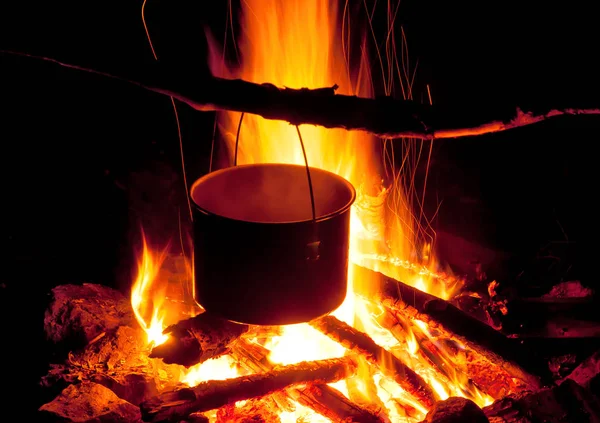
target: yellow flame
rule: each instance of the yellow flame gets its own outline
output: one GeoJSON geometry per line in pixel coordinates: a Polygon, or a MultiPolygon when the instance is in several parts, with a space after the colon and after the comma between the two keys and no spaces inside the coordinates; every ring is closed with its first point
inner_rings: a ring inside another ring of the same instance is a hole
{"type": "Polygon", "coordinates": [[[223,380],[239,376],[239,371],[233,358],[228,355],[224,355],[217,358],[212,359],[184,370],[181,371],[180,381],[190,386],[195,386],[202,382],[210,380],[223,380]]]}
{"type": "Polygon", "coordinates": [[[142,240],[143,246],[141,254],[138,260],[138,270],[136,279],[132,286],[131,295],[131,303],[136,319],[147,335],[148,343],[154,346],[164,343],[169,337],[163,334],[165,316],[166,310],[162,309],[165,296],[164,288],[157,287],[156,280],[165,256],[165,251],[158,253],[149,248],[145,235],[142,232],[142,240]]]}
{"type": "MultiPolygon", "coordinates": [[[[399,172],[394,171],[394,180],[390,188],[383,185],[383,161],[377,150],[379,141],[367,133],[302,125],[300,129],[305,146],[309,165],[331,171],[349,180],[357,190],[357,199],[351,214],[350,254],[352,261],[396,278],[442,298],[449,298],[458,285],[454,279],[430,270],[437,267],[432,244],[419,242],[421,219],[416,214],[407,198],[399,172]]],[[[236,45],[242,63],[228,69],[223,62],[223,55],[211,40],[211,71],[217,76],[239,78],[258,83],[272,83],[279,87],[312,88],[339,86],[337,93],[370,96],[369,65],[363,56],[356,73],[349,69],[349,53],[343,50],[338,30],[338,0],[245,0],[242,4],[241,24],[243,37],[236,45]]],[[[245,164],[270,162],[304,164],[296,128],[286,122],[267,120],[255,115],[245,115],[240,127],[240,113],[226,112],[219,116],[221,132],[229,148],[231,164],[239,128],[238,163],[245,164]]],[[[342,356],[345,350],[305,324],[283,327],[283,333],[269,341],[266,346],[271,352],[270,360],[277,363],[288,364],[306,360],[342,356]]],[[[334,315],[349,324],[370,321],[370,316],[353,292],[355,286],[374,282],[354,279],[350,267],[348,278],[348,293],[344,302],[334,315]]],[[[437,374],[420,361],[418,339],[414,332],[409,330],[405,344],[414,364],[442,398],[457,391],[436,378],[437,374]]],[[[379,374],[378,394],[393,415],[391,402],[399,397],[419,415],[427,412],[396,385],[379,374]]],[[[366,325],[367,332],[381,345],[387,348],[397,347],[398,341],[388,331],[366,325]]],[[[343,382],[334,384],[347,394],[343,382]]]]}
{"type": "Polygon", "coordinates": [[[304,361],[308,361],[339,357],[343,356],[345,349],[340,345],[305,323],[304,324],[290,325],[283,327],[283,331],[282,335],[272,337],[265,346],[265,347],[271,351],[269,358],[272,362],[280,364],[295,364],[304,361]]]}
{"type": "MultiPolygon", "coordinates": [[[[244,36],[238,43],[243,62],[241,68],[224,72],[221,56],[214,45],[210,64],[214,74],[240,78],[259,83],[269,82],[281,87],[302,88],[332,87],[335,83],[339,86],[338,93],[369,95],[368,90],[356,91],[351,85],[337,35],[337,1],[327,0],[292,1],[280,0],[247,0],[242,3],[242,24],[244,36]]],[[[300,128],[305,146],[309,165],[334,172],[358,186],[376,169],[375,150],[376,144],[372,136],[362,132],[303,125],[300,128]]],[[[238,164],[267,162],[305,164],[295,127],[286,122],[267,120],[255,115],[245,115],[240,134],[238,164]]],[[[220,120],[230,152],[234,151],[236,134],[240,118],[240,113],[227,112],[221,116],[220,120]]]]}
{"type": "Polygon", "coordinates": [[[367,333],[375,342],[391,351],[424,379],[434,390],[441,399],[446,399],[451,396],[458,396],[471,399],[481,407],[491,404],[494,399],[483,392],[469,381],[464,364],[453,358],[447,349],[439,343],[435,335],[431,333],[427,324],[417,319],[402,321],[402,336],[392,333],[378,323],[378,317],[384,313],[383,307],[359,298],[357,304],[361,321],[367,333]],[[423,350],[428,344],[431,348],[428,352],[423,350]],[[404,341],[404,346],[398,341],[404,341]],[[431,364],[434,359],[437,364],[431,364]]]}
{"type": "MultiPolygon", "coordinates": [[[[393,179],[390,187],[383,184],[383,160],[378,151],[379,141],[367,133],[302,125],[300,129],[305,146],[309,165],[331,171],[349,180],[357,190],[357,200],[351,211],[350,256],[353,262],[381,272],[442,298],[450,298],[459,285],[452,276],[432,270],[438,268],[432,241],[423,243],[419,238],[423,234],[422,212],[418,215],[405,190],[414,189],[414,181],[402,182],[402,169],[392,171],[393,179]]],[[[237,68],[227,69],[215,45],[211,43],[211,71],[216,75],[294,88],[339,86],[337,93],[370,96],[369,66],[364,55],[355,73],[349,67],[350,55],[340,42],[338,27],[338,0],[243,0],[242,5],[242,38],[237,45],[242,62],[237,68]]],[[[339,319],[364,331],[381,346],[399,357],[425,379],[441,398],[456,395],[473,399],[481,407],[492,400],[469,383],[457,364],[423,322],[402,322],[406,328],[402,339],[376,323],[382,308],[354,295],[354,288],[374,281],[354,279],[350,265],[348,276],[348,293],[343,305],[333,313],[339,319]],[[430,363],[423,349],[424,342],[435,345],[439,369],[430,363]]],[[[240,132],[238,163],[245,164],[270,162],[305,164],[296,128],[285,122],[266,120],[258,116],[245,115],[240,132]]],[[[136,280],[132,289],[131,301],[136,317],[148,335],[148,342],[157,345],[167,340],[162,332],[172,310],[163,303],[165,296],[156,280],[164,255],[149,250],[145,237],[136,280]]],[[[283,327],[281,334],[267,341],[265,347],[271,351],[269,358],[272,363],[285,364],[342,356],[346,350],[305,323],[283,327]]],[[[391,421],[420,421],[428,411],[391,379],[368,367],[360,370],[354,389],[364,396],[384,404],[391,421]]],[[[180,381],[192,386],[207,380],[227,379],[241,374],[233,359],[226,355],[181,371],[180,381]]],[[[231,164],[241,114],[228,112],[219,116],[220,128],[227,143],[231,164]]],[[[297,404],[296,410],[279,413],[282,422],[301,421],[320,422],[326,419],[297,404]]],[[[331,385],[348,397],[350,388],[345,380],[331,385]]]]}

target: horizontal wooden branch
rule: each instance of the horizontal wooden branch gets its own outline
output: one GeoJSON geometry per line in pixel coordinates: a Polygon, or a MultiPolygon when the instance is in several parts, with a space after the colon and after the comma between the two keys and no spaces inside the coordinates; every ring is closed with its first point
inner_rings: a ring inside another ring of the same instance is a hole
{"type": "MultiPolygon", "coordinates": [[[[304,406],[308,407],[334,422],[384,423],[384,419],[377,414],[354,403],[340,392],[327,384],[309,384],[303,387],[291,387],[279,392],[272,394],[272,398],[279,404],[283,396],[291,398],[304,406]]],[[[259,345],[240,338],[232,345],[231,354],[241,366],[252,372],[262,373],[271,371],[275,366],[268,358],[269,350],[259,345]]]]}
{"type": "Polygon", "coordinates": [[[292,365],[276,367],[269,372],[244,376],[225,380],[211,380],[200,384],[192,388],[186,388],[165,392],[142,403],[140,407],[144,421],[159,422],[178,422],[195,412],[201,412],[215,409],[236,401],[259,397],[288,387],[310,383],[331,383],[345,378],[355,373],[357,364],[352,357],[344,357],[325,360],[320,360],[292,365]]]}
{"type": "Polygon", "coordinates": [[[309,124],[332,128],[366,131],[383,138],[411,137],[425,139],[457,138],[492,133],[529,125],[563,115],[600,115],[600,107],[584,109],[568,108],[529,112],[514,107],[507,109],[486,109],[477,104],[470,110],[458,107],[440,109],[410,101],[396,99],[386,96],[373,99],[355,96],[336,94],[337,86],[312,89],[280,88],[268,83],[259,84],[237,79],[233,80],[216,77],[203,77],[191,85],[182,86],[176,75],[171,75],[154,66],[144,75],[139,75],[133,78],[120,76],[58,61],[54,59],[17,52],[0,50],[1,53],[32,58],[129,83],[153,92],[172,97],[200,111],[211,111],[224,110],[259,115],[267,119],[286,121],[293,125],[309,124]]]}

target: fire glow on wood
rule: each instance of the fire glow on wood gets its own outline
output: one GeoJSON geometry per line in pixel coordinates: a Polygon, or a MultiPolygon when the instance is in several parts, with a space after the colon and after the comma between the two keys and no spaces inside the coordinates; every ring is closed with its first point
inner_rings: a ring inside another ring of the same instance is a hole
{"type": "MultiPolygon", "coordinates": [[[[357,189],[358,198],[352,210],[348,294],[343,304],[332,314],[307,323],[277,327],[239,325],[212,318],[194,303],[192,267],[186,258],[174,259],[165,248],[153,248],[143,234],[137,274],[131,288],[130,307],[139,326],[120,320],[110,329],[90,339],[83,353],[69,356],[69,369],[57,366],[49,376],[71,381],[80,380],[88,395],[107,396],[104,386],[139,407],[144,421],[277,422],[420,422],[445,399],[462,397],[461,408],[473,412],[471,421],[488,421],[481,409],[507,396],[541,389],[544,383],[509,359],[499,358],[476,342],[470,344],[417,304],[418,294],[430,301],[450,299],[462,287],[459,279],[438,270],[431,242],[426,242],[428,221],[418,210],[409,175],[417,144],[407,139],[403,169],[386,169],[393,174],[392,186],[383,186],[381,175],[390,158],[380,157],[374,136],[360,132],[302,126],[309,164],[335,173],[349,180],[357,189]],[[385,291],[375,270],[407,284],[395,287],[413,293],[411,299],[385,291]],[[168,261],[178,263],[167,277],[164,268],[168,261]]],[[[340,94],[372,96],[369,75],[372,70],[364,54],[356,69],[351,69],[347,42],[339,43],[338,28],[348,24],[347,15],[338,16],[336,1],[302,0],[248,0],[243,3],[243,37],[237,44],[242,61],[240,67],[226,67],[220,47],[211,42],[211,68],[214,75],[295,88],[339,85],[340,94]]],[[[241,127],[239,163],[304,163],[294,126],[248,114],[241,127]]],[[[240,122],[240,113],[223,112],[218,123],[232,152],[240,122]]],[[[140,416],[123,404],[113,421],[135,421],[140,416]]],[[[411,98],[410,73],[401,76],[406,100],[411,98]]],[[[56,402],[41,407],[44,411],[53,412],[56,402]]],[[[63,392],[66,401],[77,393],[63,392]]],[[[392,94],[390,81],[385,94],[392,94]]]]}
{"type": "MultiPolygon", "coordinates": [[[[481,407],[491,404],[494,397],[482,391],[469,379],[467,369],[456,358],[465,347],[459,343],[447,347],[438,342],[426,323],[419,320],[391,322],[388,312],[381,306],[356,294],[357,284],[369,285],[375,281],[354,278],[350,270],[348,295],[342,306],[334,312],[334,329],[316,322],[271,329],[251,328],[242,336],[251,348],[260,348],[268,367],[344,357],[355,351],[360,358],[353,376],[328,385],[345,395],[378,410],[377,414],[396,422],[401,418],[416,421],[422,419],[436,400],[459,396],[471,399],[481,407]],[[354,337],[364,337],[367,346],[340,337],[345,327],[355,331],[354,337]],[[388,329],[395,326],[404,330],[400,338],[388,329]],[[369,336],[364,335],[351,328],[359,328],[369,336]],[[423,350],[428,344],[431,351],[423,350]]],[[[431,244],[421,243],[423,231],[411,209],[408,196],[402,189],[400,171],[396,175],[398,183],[389,188],[381,186],[381,160],[376,151],[377,140],[369,134],[316,127],[302,127],[309,164],[337,173],[351,181],[358,191],[358,201],[353,211],[351,229],[351,256],[354,262],[366,264],[443,298],[448,298],[459,285],[455,279],[441,277],[428,270],[436,265],[430,250],[431,244]],[[397,257],[411,257],[417,245],[421,245],[423,262],[418,266],[397,257]],[[394,204],[390,214],[386,208],[388,204],[394,204]]],[[[215,43],[211,44],[211,69],[216,76],[232,77],[296,88],[339,84],[339,93],[370,96],[367,59],[364,54],[357,69],[349,71],[348,47],[338,43],[337,31],[340,22],[336,2],[302,1],[251,1],[244,4],[242,21],[245,37],[237,43],[244,61],[240,67],[229,69],[224,66],[221,50],[215,43]]],[[[284,122],[266,120],[249,114],[244,119],[241,129],[238,163],[257,163],[270,162],[304,164],[295,128],[284,122]]],[[[168,339],[162,334],[167,322],[175,323],[178,319],[163,300],[165,293],[156,277],[161,263],[160,253],[150,250],[144,238],[138,276],[132,290],[132,306],[150,344],[155,348],[168,339]]],[[[182,373],[181,381],[190,386],[209,380],[223,380],[255,372],[235,359],[238,342],[232,353],[189,367],[182,373]]],[[[295,411],[285,408],[278,410],[281,421],[322,421],[322,417],[287,394],[295,411]]],[[[219,118],[224,137],[233,151],[240,113],[226,112],[219,118]]]]}

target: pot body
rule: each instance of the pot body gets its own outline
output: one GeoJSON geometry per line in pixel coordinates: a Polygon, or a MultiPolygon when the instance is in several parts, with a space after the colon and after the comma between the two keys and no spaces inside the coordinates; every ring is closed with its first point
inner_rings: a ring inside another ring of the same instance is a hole
{"type": "Polygon", "coordinates": [[[316,220],[312,219],[306,169],[302,166],[279,164],[260,164],[233,167],[214,172],[196,181],[191,190],[194,219],[193,225],[195,294],[197,300],[207,311],[236,322],[263,325],[281,325],[305,322],[331,312],[341,305],[346,295],[349,252],[350,207],[355,197],[354,189],[346,180],[332,173],[311,167],[311,173],[316,210],[316,220]]]}

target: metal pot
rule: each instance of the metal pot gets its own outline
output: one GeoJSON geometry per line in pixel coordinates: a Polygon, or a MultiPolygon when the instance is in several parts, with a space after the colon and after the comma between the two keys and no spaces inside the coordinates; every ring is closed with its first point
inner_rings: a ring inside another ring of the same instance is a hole
{"type": "Polygon", "coordinates": [[[287,164],[255,164],[236,166],[212,172],[194,182],[190,192],[193,208],[194,271],[196,300],[209,312],[235,322],[263,325],[279,325],[305,322],[331,312],[341,305],[346,295],[349,247],[350,208],[355,199],[355,190],[347,180],[333,173],[311,167],[307,185],[307,167],[287,164]],[[314,201],[314,215],[311,206],[311,194],[314,201]]]}

